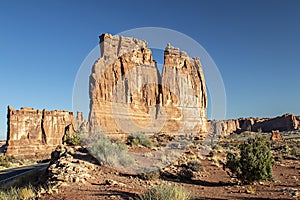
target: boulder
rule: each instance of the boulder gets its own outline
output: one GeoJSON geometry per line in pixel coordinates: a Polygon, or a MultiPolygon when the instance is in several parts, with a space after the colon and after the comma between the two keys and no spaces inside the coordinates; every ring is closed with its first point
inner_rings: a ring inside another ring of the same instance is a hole
{"type": "Polygon", "coordinates": [[[282,141],[284,138],[283,137],[277,129],[276,131],[272,131],[271,140],[274,141],[278,140],[282,141]]]}

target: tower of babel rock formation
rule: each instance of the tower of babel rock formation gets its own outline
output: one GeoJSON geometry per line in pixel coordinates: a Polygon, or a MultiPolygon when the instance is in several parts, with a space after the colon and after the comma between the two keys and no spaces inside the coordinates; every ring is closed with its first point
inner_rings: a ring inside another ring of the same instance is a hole
{"type": "Polygon", "coordinates": [[[32,108],[21,108],[20,110],[16,110],[9,106],[8,105],[7,123],[8,127],[7,136],[7,145],[6,154],[11,155],[17,158],[39,158],[49,158],[52,151],[59,145],[63,143],[63,138],[67,130],[71,134],[78,130],[80,126],[87,124],[83,118],[82,113],[77,112],[77,117],[74,117],[73,113],[68,111],[62,110],[55,110],[51,111],[43,110],[36,110],[32,108]]]}
{"type": "Polygon", "coordinates": [[[184,52],[168,44],[164,52],[164,65],[161,76],[158,70],[156,62],[153,60],[151,51],[147,46],[147,42],[143,40],[119,36],[113,36],[109,34],[104,34],[100,36],[100,44],[101,58],[96,61],[93,67],[90,79],[90,111],[89,120],[91,132],[97,132],[102,131],[108,134],[119,133],[128,133],[140,131],[147,133],[159,132],[178,133],[206,133],[206,117],[207,97],[204,76],[199,58],[191,58],[184,52]]]}

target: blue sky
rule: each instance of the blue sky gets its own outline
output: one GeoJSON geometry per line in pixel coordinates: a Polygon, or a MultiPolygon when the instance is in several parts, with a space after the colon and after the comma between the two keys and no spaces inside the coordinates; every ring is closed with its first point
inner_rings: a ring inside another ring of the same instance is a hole
{"type": "Polygon", "coordinates": [[[186,34],[201,44],[211,56],[220,70],[225,86],[227,97],[227,113],[226,118],[232,118],[252,116],[260,117],[280,115],[287,112],[300,115],[299,101],[300,97],[299,87],[300,63],[300,1],[294,0],[241,0],[173,1],[90,1],[74,1],[60,0],[42,1],[0,0],[0,89],[1,93],[0,104],[0,138],[6,138],[6,123],[7,105],[11,105],[17,109],[23,106],[38,108],[72,110],[72,95],[73,85],[77,71],[86,56],[98,43],[98,35],[105,32],[114,34],[130,29],[142,27],[162,27],[172,29],[186,34]]]}

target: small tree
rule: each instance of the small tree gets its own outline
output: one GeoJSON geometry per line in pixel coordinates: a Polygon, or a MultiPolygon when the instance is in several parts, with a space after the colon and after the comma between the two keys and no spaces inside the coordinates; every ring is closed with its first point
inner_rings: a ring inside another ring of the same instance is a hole
{"type": "Polygon", "coordinates": [[[73,146],[80,145],[81,140],[80,135],[80,133],[76,132],[75,132],[71,134],[70,135],[69,131],[66,131],[65,136],[64,134],[63,142],[70,146],[73,146]]]}
{"type": "Polygon", "coordinates": [[[239,180],[243,183],[252,183],[256,181],[262,181],[267,180],[272,178],[272,173],[273,161],[271,151],[270,142],[266,141],[266,138],[258,136],[257,137],[249,139],[239,146],[240,153],[240,157],[236,157],[234,154],[230,153],[227,154],[227,160],[226,167],[230,169],[232,173],[236,175],[239,180]]]}

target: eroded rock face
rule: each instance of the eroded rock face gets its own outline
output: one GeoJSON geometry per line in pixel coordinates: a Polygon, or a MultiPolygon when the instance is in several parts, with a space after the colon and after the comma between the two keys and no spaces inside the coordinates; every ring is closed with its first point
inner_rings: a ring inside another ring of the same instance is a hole
{"type": "MultiPolygon", "coordinates": [[[[299,118],[295,116],[292,114],[284,114],[284,115],[273,118],[241,118],[234,120],[224,120],[218,121],[218,123],[221,127],[222,130],[221,133],[222,136],[227,136],[233,133],[239,133],[245,131],[259,132],[260,130],[263,132],[270,132],[278,130],[279,131],[290,131],[297,130],[300,128],[299,123],[299,118]]],[[[208,123],[208,128],[210,125],[210,123],[208,123]]]]}
{"type": "Polygon", "coordinates": [[[185,52],[180,52],[178,48],[174,48],[168,44],[164,53],[164,65],[162,77],[162,103],[167,115],[165,126],[162,130],[165,132],[207,132],[206,125],[206,116],[207,98],[205,82],[201,64],[199,58],[189,58],[185,52]]]}
{"type": "Polygon", "coordinates": [[[270,132],[273,130],[285,131],[289,131],[298,129],[298,125],[299,123],[296,117],[292,114],[286,114],[281,116],[269,119],[262,120],[258,121],[252,126],[252,130],[254,131],[258,131],[260,129],[264,132],[270,132]]]}
{"type": "Polygon", "coordinates": [[[83,122],[77,122],[72,112],[60,110],[49,111],[45,110],[36,110],[32,108],[22,108],[19,110],[15,110],[10,106],[8,106],[8,122],[7,145],[6,154],[11,155],[18,158],[31,157],[49,157],[51,153],[56,146],[62,144],[64,135],[67,130],[71,134],[78,130],[78,126],[83,122]]]}
{"type": "Polygon", "coordinates": [[[147,43],[142,40],[105,34],[100,37],[101,58],[94,64],[90,80],[90,111],[89,120],[91,132],[96,132],[103,131],[108,134],[132,133],[140,131],[154,133],[154,132],[195,133],[206,132],[206,113],[207,99],[205,82],[201,64],[199,59],[189,58],[187,54],[169,45],[165,50],[164,56],[165,62],[162,77],[160,75],[155,62],[152,58],[152,54],[151,50],[147,48],[147,43]]]}

